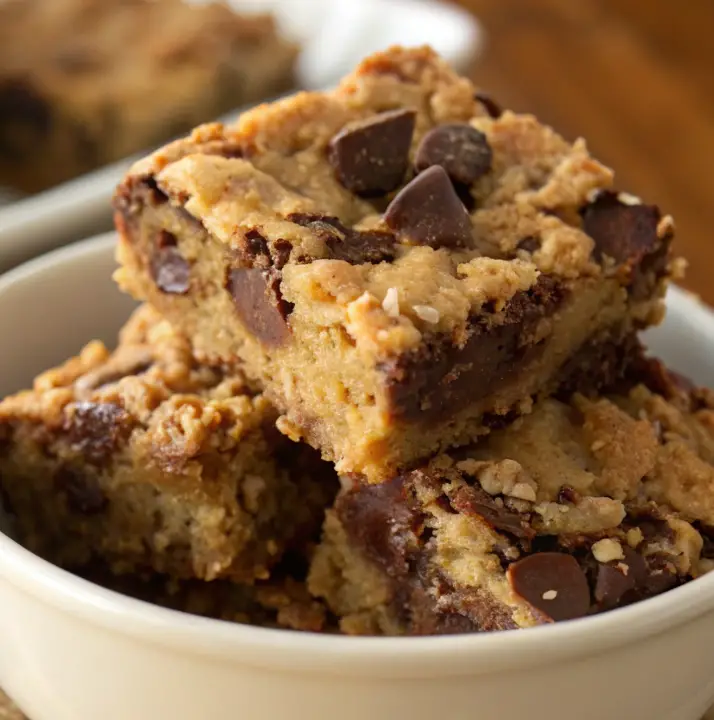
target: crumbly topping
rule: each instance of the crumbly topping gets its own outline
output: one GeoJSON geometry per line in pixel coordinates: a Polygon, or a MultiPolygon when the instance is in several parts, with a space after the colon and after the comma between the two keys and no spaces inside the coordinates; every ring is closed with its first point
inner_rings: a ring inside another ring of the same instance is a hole
{"type": "MultiPolygon", "coordinates": [[[[80,409],[84,415],[92,413],[94,425],[105,407],[109,409],[101,417],[121,419],[122,427],[141,429],[135,436],[136,451],[164,459],[173,466],[210,449],[224,451],[236,446],[243,437],[273,421],[277,414],[264,397],[253,393],[248,383],[237,370],[225,379],[220,371],[195,362],[188,341],[178,334],[148,306],[141,306],[122,330],[119,347],[112,354],[101,342],[91,342],[75,358],[38,376],[31,391],[22,392],[0,401],[0,424],[27,421],[49,429],[77,425],[80,409]]],[[[88,425],[81,433],[91,432],[92,427],[88,425]]],[[[108,434],[111,428],[102,426],[108,434]]]]}

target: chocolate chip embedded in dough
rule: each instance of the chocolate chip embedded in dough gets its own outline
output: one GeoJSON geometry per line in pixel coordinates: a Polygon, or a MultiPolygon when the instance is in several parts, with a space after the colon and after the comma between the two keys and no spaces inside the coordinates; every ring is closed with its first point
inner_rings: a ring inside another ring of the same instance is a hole
{"type": "Polygon", "coordinates": [[[393,260],[394,256],[395,236],[391,233],[380,231],[351,231],[342,242],[336,239],[328,240],[327,244],[330,249],[333,258],[346,261],[352,264],[376,263],[393,260]]]}
{"type": "Polygon", "coordinates": [[[478,91],[474,95],[474,99],[478,101],[484,108],[490,117],[497,120],[503,113],[503,109],[490,95],[484,92],[478,91]]]}
{"type": "Polygon", "coordinates": [[[572,556],[563,553],[544,552],[531,555],[510,565],[507,572],[509,582],[514,591],[540,613],[550,620],[557,621],[572,619],[585,616],[590,608],[590,591],[585,574],[577,562],[572,556]]]}
{"type": "Polygon", "coordinates": [[[625,564],[600,564],[598,567],[594,591],[595,600],[604,608],[615,607],[629,593],[636,589],[636,581],[634,575],[625,564]]]}
{"type": "Polygon", "coordinates": [[[154,250],[149,263],[150,273],[158,289],[167,294],[186,294],[190,286],[190,265],[178,250],[176,237],[166,230],[162,230],[157,234],[154,244],[154,250]]]}
{"type": "Polygon", "coordinates": [[[130,416],[122,407],[109,403],[79,402],[68,406],[64,426],[73,451],[89,463],[100,464],[120,446],[129,436],[133,427],[130,416]]]}
{"type": "Polygon", "coordinates": [[[491,496],[486,493],[481,487],[460,487],[450,499],[454,509],[466,515],[477,515],[485,520],[489,525],[498,530],[509,533],[520,538],[532,538],[536,532],[530,527],[525,517],[498,505],[491,496]]]}
{"type": "Polygon", "coordinates": [[[471,184],[490,171],[492,162],[492,151],[485,134],[467,124],[446,124],[434,128],[425,135],[417,150],[415,161],[416,170],[420,172],[436,165],[443,167],[453,182],[465,185],[471,184]]]}
{"type": "Polygon", "coordinates": [[[71,511],[83,515],[92,515],[100,512],[107,506],[107,500],[98,483],[96,478],[84,473],[79,473],[63,467],[54,475],[54,485],[65,494],[67,505],[71,511]]]}
{"type": "Polygon", "coordinates": [[[232,297],[236,311],[241,321],[251,333],[265,345],[276,346],[283,344],[291,335],[286,319],[291,310],[290,304],[283,300],[279,288],[279,277],[274,271],[255,268],[236,268],[229,271],[226,283],[226,288],[232,297]]]}
{"type": "Polygon", "coordinates": [[[415,111],[402,109],[387,112],[348,125],[331,140],[329,148],[329,159],[341,184],[350,191],[360,195],[370,196],[388,193],[397,188],[403,180],[408,166],[409,154],[416,118],[415,111]]]}
{"type": "Polygon", "coordinates": [[[636,264],[647,255],[655,251],[661,243],[657,235],[657,229],[661,216],[657,206],[623,202],[621,195],[609,191],[601,193],[581,211],[584,231],[595,241],[595,256],[599,259],[605,254],[619,263],[629,263],[636,264]]]}
{"type": "Polygon", "coordinates": [[[532,236],[527,236],[518,242],[517,248],[525,251],[531,253],[533,253],[540,249],[541,243],[538,237],[532,236]]]}
{"type": "Polygon", "coordinates": [[[435,248],[444,247],[468,247],[472,240],[472,227],[470,218],[445,170],[439,166],[433,166],[418,175],[396,195],[388,207],[383,218],[387,226],[396,233],[400,241],[406,244],[421,245],[428,245],[435,248]]]}
{"type": "Polygon", "coordinates": [[[396,238],[392,233],[383,231],[359,231],[345,227],[336,217],[315,214],[293,213],[287,219],[303,227],[307,227],[321,238],[330,251],[331,258],[345,261],[352,264],[377,263],[385,261],[390,261],[394,258],[396,238]]]}

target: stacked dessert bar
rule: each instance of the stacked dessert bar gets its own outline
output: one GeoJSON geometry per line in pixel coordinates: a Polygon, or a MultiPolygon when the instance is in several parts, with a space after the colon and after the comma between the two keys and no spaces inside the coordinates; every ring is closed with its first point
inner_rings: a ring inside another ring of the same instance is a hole
{"type": "Polygon", "coordinates": [[[93,345],[58,371],[39,378],[34,390],[0,404],[0,470],[5,491],[31,546],[66,565],[108,564],[112,573],[158,572],[181,581],[250,586],[250,602],[264,607],[265,583],[296,582],[294,566],[308,564],[307,592],[324,602],[343,633],[420,634],[514,628],[579,617],[658,594],[709,570],[714,558],[714,400],[642,353],[637,334],[662,319],[665,284],[680,271],[670,252],[674,224],[656,208],[614,188],[613,172],[591,157],[583,140],[568,142],[532,116],[503,111],[427,49],[393,49],[368,58],[332,92],[302,94],[247,112],[234,126],[206,125],[137,163],[120,185],[115,198],[120,287],[147,304],[130,323],[115,354],[93,345]],[[324,519],[322,539],[314,549],[314,527],[324,519]],[[41,516],[31,509],[47,495],[41,516]]]}

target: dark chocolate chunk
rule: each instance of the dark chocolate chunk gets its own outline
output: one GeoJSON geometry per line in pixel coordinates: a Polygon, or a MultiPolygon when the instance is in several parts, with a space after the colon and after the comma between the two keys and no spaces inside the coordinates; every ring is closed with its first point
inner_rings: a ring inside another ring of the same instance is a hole
{"type": "Polygon", "coordinates": [[[253,229],[246,232],[245,237],[248,252],[253,256],[262,255],[269,256],[269,253],[267,241],[263,235],[257,230],[253,229]]]}
{"type": "Polygon", "coordinates": [[[274,253],[273,254],[273,264],[276,269],[281,270],[288,262],[292,249],[292,245],[289,241],[282,239],[278,239],[273,244],[274,253]]]}
{"type": "Polygon", "coordinates": [[[471,487],[460,487],[450,498],[451,504],[457,511],[467,515],[477,515],[482,518],[493,528],[513,535],[519,538],[531,538],[535,536],[535,532],[528,523],[528,519],[497,504],[494,499],[480,487],[473,486],[471,487]]]}
{"type": "Polygon", "coordinates": [[[409,152],[416,119],[416,111],[403,109],[386,112],[350,125],[337,134],[329,144],[329,159],[341,184],[349,190],[359,195],[372,196],[388,193],[397,188],[403,180],[407,169],[409,152]]]}
{"type": "Polygon", "coordinates": [[[406,476],[376,485],[358,485],[355,490],[340,495],[335,504],[335,511],[352,542],[373,562],[392,578],[405,577],[409,572],[409,538],[414,539],[414,528],[418,521],[418,513],[410,501],[405,489],[406,476]]]}
{"type": "Polygon", "coordinates": [[[575,489],[570,486],[565,485],[560,488],[558,494],[558,498],[557,502],[560,504],[577,504],[581,499],[581,495],[575,489]]]}
{"type": "Polygon", "coordinates": [[[355,264],[387,262],[394,259],[394,248],[396,239],[392,233],[381,231],[367,231],[363,232],[353,231],[342,241],[333,236],[327,243],[333,258],[355,264]]]}
{"type": "Polygon", "coordinates": [[[647,556],[646,561],[636,553],[625,547],[625,562],[630,568],[630,572],[634,572],[640,597],[651,597],[662,593],[676,585],[678,580],[675,570],[671,563],[671,557],[664,555],[652,554],[647,556]]]}
{"type": "Polygon", "coordinates": [[[279,287],[279,277],[275,271],[256,268],[236,268],[229,271],[226,283],[226,288],[232,297],[237,314],[248,330],[265,345],[274,346],[283,344],[291,336],[286,320],[292,308],[282,297],[279,287]]]}
{"type": "Polygon", "coordinates": [[[474,95],[474,97],[484,108],[491,118],[498,119],[503,113],[502,107],[488,94],[484,92],[478,91],[474,95]]]}
{"type": "Polygon", "coordinates": [[[62,468],[55,474],[54,479],[55,486],[65,494],[68,508],[73,512],[84,515],[92,515],[100,512],[107,506],[107,500],[100,487],[96,478],[84,473],[79,473],[67,468],[62,468]]]}
{"type": "Polygon", "coordinates": [[[531,236],[527,236],[519,242],[517,247],[528,252],[533,253],[540,248],[540,241],[537,237],[531,236]]]}
{"type": "Polygon", "coordinates": [[[288,220],[302,226],[310,229],[323,239],[329,250],[333,259],[343,260],[352,264],[376,263],[391,261],[395,256],[394,248],[396,240],[392,233],[383,231],[357,231],[346,227],[335,217],[310,214],[295,213],[288,216],[288,220]]]}
{"type": "Polygon", "coordinates": [[[602,192],[588,205],[582,210],[583,230],[595,241],[595,254],[599,261],[605,254],[620,264],[628,264],[635,266],[647,255],[654,252],[661,243],[657,235],[657,227],[661,217],[657,206],[640,204],[632,205],[621,202],[616,192],[602,192]]]}
{"type": "Polygon", "coordinates": [[[444,247],[467,247],[471,245],[472,237],[472,226],[468,212],[459,198],[445,170],[439,166],[433,166],[418,175],[395,196],[384,214],[384,220],[388,227],[394,231],[402,242],[415,245],[428,245],[435,248],[444,247]]]}
{"type": "Polygon", "coordinates": [[[273,267],[279,270],[283,268],[288,261],[293,246],[288,240],[278,239],[270,244],[259,230],[254,228],[246,232],[240,240],[240,250],[238,255],[242,260],[241,264],[255,268],[268,269],[273,267]]]}
{"type": "Polygon", "coordinates": [[[121,407],[108,403],[79,402],[68,406],[64,424],[72,450],[90,463],[100,464],[120,446],[129,436],[133,427],[129,414],[121,407]]]}
{"type": "MultiPolygon", "coordinates": [[[[144,195],[147,201],[150,206],[157,206],[165,204],[168,200],[168,196],[159,187],[155,178],[151,177],[145,177],[138,183],[140,191],[139,194],[144,195]]],[[[131,205],[132,201],[131,196],[127,197],[126,192],[126,188],[122,186],[122,191],[119,195],[120,199],[127,204],[131,205]]],[[[194,220],[193,216],[189,216],[194,220]]]]}
{"type": "Polygon", "coordinates": [[[493,392],[516,375],[541,352],[544,345],[541,340],[534,341],[533,334],[542,319],[556,313],[566,296],[563,286],[550,276],[541,275],[535,286],[514,296],[505,309],[505,316],[499,325],[490,326],[479,321],[475,323],[465,344],[461,346],[452,345],[450,338],[439,337],[425,341],[417,351],[380,365],[380,369],[384,374],[391,402],[391,412],[396,416],[414,422],[429,424],[437,423],[493,392]]]}
{"type": "Polygon", "coordinates": [[[417,150],[415,161],[415,168],[419,173],[435,165],[442,166],[453,182],[469,185],[490,171],[492,160],[492,150],[484,134],[467,124],[446,124],[433,129],[424,136],[417,150]]]}
{"type": "Polygon", "coordinates": [[[586,576],[576,560],[572,556],[562,553],[544,552],[531,555],[510,565],[507,571],[509,581],[514,591],[546,618],[556,621],[578,618],[587,615],[590,608],[590,591],[586,576]]]}
{"type": "Polygon", "coordinates": [[[600,564],[597,571],[594,593],[594,600],[604,608],[612,608],[619,604],[628,593],[632,593],[636,586],[635,574],[617,564],[600,564]]]}
{"type": "Polygon", "coordinates": [[[153,254],[150,260],[150,273],[157,287],[163,292],[169,294],[186,294],[190,286],[190,266],[178,249],[175,236],[165,230],[161,230],[157,235],[153,254]]]}

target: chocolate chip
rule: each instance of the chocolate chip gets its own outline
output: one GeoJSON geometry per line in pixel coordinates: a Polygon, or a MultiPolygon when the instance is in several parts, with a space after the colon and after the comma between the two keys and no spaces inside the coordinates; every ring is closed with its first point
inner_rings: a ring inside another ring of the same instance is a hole
{"type": "Polygon", "coordinates": [[[369,559],[393,578],[406,577],[409,572],[409,543],[413,536],[413,528],[419,519],[419,511],[405,490],[405,482],[409,480],[408,474],[377,485],[358,484],[354,490],[339,495],[335,503],[335,510],[351,542],[363,552],[369,559]]]}
{"type": "Polygon", "coordinates": [[[503,109],[489,94],[479,91],[474,94],[474,99],[478,101],[484,108],[491,118],[498,119],[503,113],[503,109]]]}
{"type": "Polygon", "coordinates": [[[275,346],[283,344],[291,335],[286,319],[292,309],[289,303],[283,300],[279,287],[279,277],[275,271],[256,268],[237,268],[229,271],[225,286],[232,297],[236,311],[241,321],[254,336],[266,345],[275,346]]]}
{"type": "Polygon", "coordinates": [[[484,134],[467,124],[448,124],[434,128],[425,135],[416,151],[415,168],[419,173],[435,165],[443,167],[453,182],[469,185],[490,171],[492,160],[492,150],[484,134]]]}
{"type": "Polygon", "coordinates": [[[394,231],[403,243],[418,245],[428,245],[435,248],[470,246],[472,238],[472,227],[470,218],[463,204],[459,198],[445,170],[439,166],[433,166],[417,176],[397,194],[388,207],[384,215],[384,220],[388,227],[394,231]]]}
{"type": "Polygon", "coordinates": [[[560,488],[558,494],[558,498],[557,502],[560,504],[572,504],[574,505],[580,502],[581,496],[575,489],[570,486],[565,485],[560,488]]]}
{"type": "MultiPolygon", "coordinates": [[[[160,189],[155,178],[151,177],[146,177],[138,184],[141,189],[140,194],[144,194],[150,206],[157,206],[162,205],[168,202],[168,195],[160,189]]],[[[120,195],[125,201],[132,202],[132,197],[126,197],[126,188],[122,186],[120,195]]],[[[195,220],[193,216],[189,216],[195,220]]]]}
{"type": "Polygon", "coordinates": [[[133,425],[129,414],[122,408],[114,404],[106,403],[81,402],[69,405],[64,423],[64,429],[67,433],[73,451],[91,463],[100,464],[120,446],[130,435],[133,425]]]}
{"type": "Polygon", "coordinates": [[[527,236],[518,243],[517,247],[530,253],[536,252],[540,247],[540,243],[539,239],[533,236],[527,236]]]}
{"type": "Polygon", "coordinates": [[[562,553],[544,552],[531,555],[510,565],[507,572],[508,579],[514,591],[537,610],[551,620],[557,621],[584,617],[590,609],[590,591],[586,577],[576,560],[572,556],[562,553]]]}
{"type": "Polygon", "coordinates": [[[265,238],[259,231],[254,229],[246,232],[245,236],[248,252],[252,255],[269,255],[267,240],[265,238]]]}
{"type": "Polygon", "coordinates": [[[635,590],[636,584],[634,573],[629,572],[629,566],[626,574],[623,568],[615,564],[600,564],[597,571],[594,593],[595,600],[604,608],[612,608],[619,604],[627,594],[635,590]]]}
{"type": "Polygon", "coordinates": [[[107,506],[107,500],[98,483],[97,479],[85,473],[79,473],[63,467],[54,475],[54,485],[65,494],[67,505],[72,512],[85,515],[92,515],[100,512],[107,506]]]}
{"type": "Polygon", "coordinates": [[[165,230],[161,230],[157,235],[153,254],[150,260],[150,273],[157,287],[163,292],[169,294],[186,294],[190,286],[190,268],[188,263],[178,250],[175,236],[165,230]]]}
{"type": "Polygon", "coordinates": [[[289,241],[282,239],[278,239],[273,243],[274,253],[273,264],[276,269],[280,270],[287,264],[292,250],[292,245],[289,241]]]}
{"type": "Polygon", "coordinates": [[[332,139],[329,148],[329,159],[341,184],[354,193],[367,196],[385,194],[395,189],[401,184],[407,169],[409,152],[416,119],[416,111],[403,109],[385,112],[347,126],[332,139]]]}
{"type": "Polygon", "coordinates": [[[639,204],[633,205],[622,203],[617,193],[611,192],[601,192],[596,199],[582,210],[583,229],[595,242],[595,255],[599,261],[605,254],[620,264],[628,263],[636,265],[647,255],[655,251],[660,243],[656,232],[661,217],[657,206],[639,204]]]}
{"type": "Polygon", "coordinates": [[[521,538],[531,538],[535,536],[535,530],[527,523],[527,518],[516,513],[511,512],[504,507],[497,504],[493,498],[481,488],[476,486],[460,487],[450,498],[451,504],[457,511],[467,515],[478,515],[494,528],[521,538]]]}
{"type": "Polygon", "coordinates": [[[327,242],[328,246],[334,259],[343,260],[352,264],[377,263],[394,260],[394,255],[395,236],[391,233],[380,231],[369,231],[361,232],[353,231],[341,243],[336,238],[327,242]]]}
{"type": "MultiPolygon", "coordinates": [[[[676,585],[678,580],[674,569],[671,564],[672,556],[655,554],[648,555],[646,561],[637,554],[632,552],[642,565],[642,569],[634,568],[639,593],[641,597],[651,597],[662,593],[676,585]]],[[[625,552],[625,560],[633,572],[632,560],[625,552]]]]}
{"type": "Polygon", "coordinates": [[[345,227],[336,217],[311,214],[294,213],[288,216],[288,220],[302,226],[310,229],[324,241],[330,251],[332,259],[343,260],[352,264],[376,263],[391,261],[395,256],[394,248],[396,240],[392,233],[381,231],[358,231],[345,227]]]}

